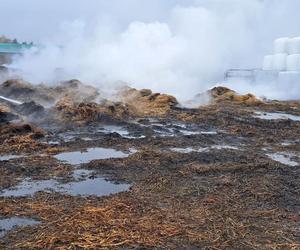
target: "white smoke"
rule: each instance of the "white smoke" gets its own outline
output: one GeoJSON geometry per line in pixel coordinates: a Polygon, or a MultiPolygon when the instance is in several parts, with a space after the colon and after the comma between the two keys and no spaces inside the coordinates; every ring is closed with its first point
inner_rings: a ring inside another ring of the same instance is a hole
{"type": "MultiPolygon", "coordinates": [[[[98,17],[94,12],[93,21],[88,21],[84,18],[77,17],[71,22],[69,17],[65,23],[62,17],[58,30],[51,36],[45,36],[40,39],[48,42],[38,51],[33,50],[11,66],[21,70],[23,78],[34,83],[46,82],[51,83],[63,79],[77,78],[82,81],[100,87],[114,86],[115,81],[128,82],[131,86],[139,88],[150,88],[155,91],[170,93],[181,99],[187,99],[200,92],[223,80],[223,73],[230,68],[254,68],[261,67],[263,56],[271,52],[273,39],[280,36],[295,36],[300,35],[300,29],[298,25],[300,17],[296,12],[300,6],[300,2],[296,0],[242,0],[203,0],[187,1],[188,4],[180,5],[180,1],[170,1],[171,4],[166,4],[161,1],[154,1],[155,9],[149,1],[127,1],[132,4],[132,11],[143,10],[142,13],[146,13],[147,7],[152,6],[152,15],[145,19],[127,9],[128,14],[127,21],[120,22],[107,12],[105,16],[98,17]],[[154,13],[159,9],[163,9],[158,17],[154,13]]],[[[248,91],[260,95],[269,96],[265,90],[272,89],[272,97],[276,91],[272,87],[247,85],[242,83],[231,86],[243,92],[248,91]]],[[[99,5],[106,10],[122,7],[121,0],[114,0],[112,5],[103,5],[103,1],[99,1],[99,5]]],[[[300,83],[296,90],[296,97],[300,97],[300,83]]],[[[287,90],[283,98],[290,98],[287,90]]]]}

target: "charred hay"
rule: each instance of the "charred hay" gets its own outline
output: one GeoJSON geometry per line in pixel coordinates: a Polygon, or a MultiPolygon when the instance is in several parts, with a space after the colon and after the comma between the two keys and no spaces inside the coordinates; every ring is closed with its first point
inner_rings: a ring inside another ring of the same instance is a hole
{"type": "MultiPolygon", "coordinates": [[[[0,217],[5,218],[16,216],[34,218],[42,223],[33,227],[15,228],[0,239],[0,248],[7,249],[153,249],[300,249],[299,227],[300,201],[300,150],[299,146],[300,122],[289,119],[266,120],[255,117],[256,112],[283,112],[300,116],[300,102],[262,101],[251,95],[241,96],[226,88],[211,89],[212,104],[192,109],[180,108],[175,97],[154,93],[150,90],[138,90],[127,88],[120,91],[117,99],[96,101],[98,95],[89,87],[85,98],[78,99],[76,93],[82,84],[74,80],[62,84],[61,90],[48,89],[50,93],[63,92],[49,109],[36,99],[36,105],[31,104],[34,111],[38,104],[53,112],[51,130],[42,123],[14,123],[10,121],[0,124],[0,154],[17,152],[26,155],[22,158],[0,162],[0,190],[14,186],[26,178],[37,180],[57,179],[67,183],[72,179],[73,166],[55,159],[54,154],[61,152],[69,152],[97,147],[113,148],[127,152],[134,147],[137,151],[126,158],[108,159],[96,159],[79,167],[94,172],[88,177],[102,176],[116,183],[131,183],[132,187],[128,191],[104,197],[88,196],[74,196],[47,191],[35,193],[33,197],[0,197],[0,217]],[[106,124],[115,125],[134,132],[142,132],[145,137],[96,132],[106,124]],[[270,158],[267,154],[290,152],[298,165],[290,166],[270,158]],[[67,131],[75,134],[75,140],[65,141],[61,136],[67,131]],[[190,126],[196,126],[198,133],[181,133],[190,126]],[[159,133],[171,128],[174,134],[166,136],[159,133]],[[172,148],[193,149],[187,152],[171,151],[172,148]],[[55,141],[54,145],[50,144],[51,139],[55,141]]],[[[7,105],[0,111],[27,117],[27,103],[23,112],[7,105]]],[[[20,98],[28,98],[17,92],[20,98]]]]}

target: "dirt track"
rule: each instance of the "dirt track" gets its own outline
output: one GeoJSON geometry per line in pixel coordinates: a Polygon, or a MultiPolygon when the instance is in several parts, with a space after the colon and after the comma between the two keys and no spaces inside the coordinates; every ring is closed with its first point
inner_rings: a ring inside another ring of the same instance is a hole
{"type": "MultiPolygon", "coordinates": [[[[152,113],[133,110],[130,103],[101,106],[75,106],[59,109],[57,119],[32,119],[30,125],[15,125],[16,121],[1,124],[1,142],[0,151],[2,155],[18,155],[23,157],[0,161],[0,194],[16,186],[27,178],[32,182],[55,179],[60,184],[75,182],[73,174],[75,168],[90,170],[85,178],[92,180],[102,176],[114,183],[131,184],[130,190],[108,196],[89,196],[69,195],[58,191],[44,190],[25,197],[0,197],[0,219],[18,216],[36,219],[41,224],[25,227],[19,227],[7,232],[0,240],[0,247],[11,249],[80,248],[149,248],[259,249],[300,249],[300,119],[300,102],[257,102],[247,97],[248,102],[235,97],[223,96],[211,105],[194,109],[183,109],[176,106],[176,101],[168,96],[158,103],[145,103],[142,108],[157,111],[152,113]],[[74,166],[55,158],[57,154],[99,147],[116,150],[129,154],[126,158],[100,159],[74,166]],[[274,112],[292,116],[272,117],[274,112]],[[69,115],[61,115],[66,109],[69,115]]],[[[1,114],[14,113],[14,106],[1,114]]],[[[138,99],[141,103],[146,100],[143,93],[138,99]]],[[[37,110],[46,115],[48,110],[37,110]]]]}

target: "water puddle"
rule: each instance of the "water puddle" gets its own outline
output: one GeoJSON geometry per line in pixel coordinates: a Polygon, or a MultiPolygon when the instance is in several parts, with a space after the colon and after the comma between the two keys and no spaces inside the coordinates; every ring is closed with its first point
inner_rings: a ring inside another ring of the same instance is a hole
{"type": "Polygon", "coordinates": [[[152,130],[157,137],[173,137],[182,135],[186,136],[195,135],[215,135],[219,133],[215,130],[212,130],[201,127],[199,125],[195,124],[189,124],[178,121],[161,121],[157,119],[151,118],[147,119],[136,121],[131,122],[140,126],[147,128],[152,130]]]}
{"type": "Polygon", "coordinates": [[[293,115],[284,113],[268,112],[255,112],[256,115],[253,117],[258,118],[265,120],[287,120],[300,121],[300,116],[293,115]]]}
{"type": "Polygon", "coordinates": [[[163,127],[160,129],[153,129],[153,130],[158,136],[163,137],[173,137],[179,135],[189,136],[192,135],[215,135],[219,134],[215,131],[206,131],[191,129],[187,129],[169,128],[163,127]]]}
{"type": "Polygon", "coordinates": [[[97,131],[103,133],[107,135],[107,134],[111,134],[116,133],[120,135],[121,137],[129,139],[135,139],[144,138],[147,136],[141,135],[139,132],[138,135],[133,134],[128,130],[122,126],[112,125],[106,125],[97,131]]]}
{"type": "Polygon", "coordinates": [[[65,162],[73,165],[89,163],[93,160],[109,159],[114,158],[125,158],[129,156],[131,154],[137,152],[131,149],[129,153],[124,153],[124,152],[109,148],[90,148],[85,151],[81,151],[69,152],[61,153],[54,156],[57,160],[65,162]]]}
{"type": "Polygon", "coordinates": [[[295,156],[296,155],[284,153],[273,153],[271,154],[267,154],[268,157],[273,160],[281,163],[285,165],[294,167],[299,165],[299,164],[291,159],[291,158],[295,156]]]}
{"type": "Polygon", "coordinates": [[[198,131],[184,130],[180,130],[178,131],[184,135],[216,135],[219,134],[215,131],[198,131]]]}
{"type": "Polygon", "coordinates": [[[58,185],[59,185],[57,181],[53,180],[36,181],[32,181],[28,178],[26,178],[26,179],[16,186],[12,188],[2,190],[0,194],[1,197],[21,197],[32,196],[36,193],[42,191],[50,191],[58,185]]]}
{"type": "Polygon", "coordinates": [[[196,152],[200,153],[203,152],[208,152],[213,149],[220,150],[224,149],[235,150],[239,150],[239,148],[233,146],[225,145],[216,145],[208,147],[193,148],[189,147],[185,148],[170,148],[171,151],[175,152],[188,154],[189,153],[196,152]]]}
{"type": "Polygon", "coordinates": [[[196,149],[194,148],[188,147],[186,148],[171,148],[170,150],[174,152],[188,154],[188,153],[197,152],[205,152],[209,151],[209,148],[200,148],[196,149]]]}
{"type": "Polygon", "coordinates": [[[93,178],[91,179],[87,179],[83,181],[75,182],[70,183],[62,185],[59,186],[60,192],[70,195],[75,196],[79,195],[82,196],[105,196],[118,193],[123,191],[127,191],[130,187],[130,185],[128,184],[115,184],[111,182],[106,181],[104,178],[93,178]]]}
{"type": "Polygon", "coordinates": [[[40,222],[32,219],[21,217],[12,217],[10,218],[0,219],[0,238],[4,236],[9,231],[15,229],[13,228],[28,226],[32,226],[40,224],[40,222]]]}
{"type": "Polygon", "coordinates": [[[20,158],[24,157],[25,156],[15,155],[2,155],[4,156],[0,156],[0,161],[7,161],[20,158]]]}
{"type": "Polygon", "coordinates": [[[239,150],[239,148],[234,146],[226,145],[215,145],[210,147],[211,149],[215,149],[220,150],[224,149],[235,150],[239,150]]]}
{"type": "Polygon", "coordinates": [[[98,132],[101,132],[105,134],[109,134],[116,133],[123,137],[129,136],[129,134],[130,134],[128,130],[121,126],[112,125],[108,125],[106,126],[105,126],[99,129],[98,132]]]}
{"type": "MultiPolygon", "coordinates": [[[[60,134],[60,141],[68,142],[72,142],[77,140],[78,139],[85,141],[91,141],[95,139],[95,135],[90,135],[89,133],[79,132],[65,132],[60,134]]],[[[53,141],[56,143],[58,143],[58,141],[53,141]]]]}
{"type": "Polygon", "coordinates": [[[300,140],[296,140],[292,141],[291,140],[287,141],[288,140],[284,141],[281,143],[279,144],[282,146],[289,146],[296,145],[300,144],[300,140]]]}
{"type": "Polygon", "coordinates": [[[75,196],[79,195],[82,196],[105,196],[129,190],[129,188],[132,186],[128,184],[115,184],[106,180],[102,177],[95,177],[93,171],[79,169],[74,171],[73,176],[75,180],[74,182],[64,183],[60,183],[56,180],[51,180],[33,181],[29,179],[26,179],[18,185],[12,188],[3,190],[0,194],[0,197],[22,197],[33,196],[35,193],[43,191],[44,192],[57,192],[63,194],[75,196]]]}

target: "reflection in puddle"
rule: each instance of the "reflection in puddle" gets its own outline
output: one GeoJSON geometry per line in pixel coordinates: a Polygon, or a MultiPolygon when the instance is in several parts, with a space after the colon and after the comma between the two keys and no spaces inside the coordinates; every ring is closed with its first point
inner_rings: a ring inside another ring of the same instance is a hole
{"type": "Polygon", "coordinates": [[[131,185],[127,184],[115,184],[106,180],[102,177],[93,178],[93,172],[88,170],[75,170],[73,176],[76,181],[62,184],[55,180],[33,181],[29,179],[26,179],[18,185],[13,188],[4,190],[0,194],[1,197],[20,197],[33,196],[35,193],[43,191],[46,192],[56,192],[69,195],[76,196],[78,195],[83,196],[104,196],[118,193],[123,191],[127,191],[131,185]]]}
{"type": "Polygon", "coordinates": [[[272,154],[267,154],[268,157],[273,160],[281,163],[285,165],[295,167],[293,166],[297,166],[300,165],[296,162],[290,159],[296,155],[289,154],[279,153],[274,153],[272,154]]]}
{"type": "Polygon", "coordinates": [[[4,156],[0,156],[0,161],[7,161],[15,159],[21,158],[24,156],[16,155],[2,155],[4,156]]]}
{"type": "Polygon", "coordinates": [[[32,226],[39,224],[41,222],[32,219],[19,217],[10,217],[12,218],[0,219],[0,237],[2,237],[9,231],[17,227],[32,226]]]}
{"type": "Polygon", "coordinates": [[[13,188],[7,189],[2,190],[1,194],[0,195],[2,197],[20,197],[31,196],[35,194],[36,192],[53,190],[57,185],[60,185],[54,180],[34,181],[32,181],[28,178],[27,178],[19,184],[13,188]]]}
{"type": "Polygon", "coordinates": [[[186,153],[199,152],[197,153],[203,152],[207,152],[213,149],[219,150],[226,149],[235,150],[239,150],[239,148],[233,146],[225,145],[215,145],[213,146],[207,147],[193,148],[189,147],[185,148],[170,148],[171,151],[181,153],[186,153]]]}
{"type": "Polygon", "coordinates": [[[92,196],[90,195],[99,196],[104,196],[112,194],[115,194],[123,191],[127,191],[130,187],[130,185],[128,184],[114,184],[111,182],[106,181],[104,178],[96,178],[92,179],[88,179],[83,181],[68,183],[69,184],[60,185],[61,192],[71,195],[76,196],[76,195],[85,196],[92,196]]]}
{"type": "Polygon", "coordinates": [[[124,158],[128,157],[131,153],[135,153],[132,151],[129,153],[125,153],[121,151],[118,151],[114,149],[106,148],[90,148],[86,150],[88,151],[65,152],[65,153],[58,154],[54,157],[58,160],[66,162],[70,164],[76,165],[77,164],[83,164],[88,163],[93,160],[109,159],[114,158],[124,158]]]}
{"type": "Polygon", "coordinates": [[[289,119],[295,121],[300,121],[300,116],[293,115],[284,113],[266,112],[255,112],[256,115],[253,117],[267,120],[276,120],[281,119],[285,120],[289,119]]]}

